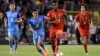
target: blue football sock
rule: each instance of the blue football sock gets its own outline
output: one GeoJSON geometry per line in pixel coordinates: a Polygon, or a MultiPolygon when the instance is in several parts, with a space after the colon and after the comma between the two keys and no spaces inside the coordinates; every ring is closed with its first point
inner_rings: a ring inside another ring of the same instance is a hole
{"type": "Polygon", "coordinates": [[[42,44],[41,47],[45,50],[46,49],[44,44],[42,44]]]}
{"type": "Polygon", "coordinates": [[[18,44],[15,40],[14,45],[14,50],[18,50],[17,49],[18,44]]]}
{"type": "Polygon", "coordinates": [[[13,42],[11,41],[9,41],[9,44],[12,49],[13,47],[13,42]]]}
{"type": "Polygon", "coordinates": [[[43,55],[44,54],[42,49],[38,50],[38,52],[39,52],[43,55]]]}

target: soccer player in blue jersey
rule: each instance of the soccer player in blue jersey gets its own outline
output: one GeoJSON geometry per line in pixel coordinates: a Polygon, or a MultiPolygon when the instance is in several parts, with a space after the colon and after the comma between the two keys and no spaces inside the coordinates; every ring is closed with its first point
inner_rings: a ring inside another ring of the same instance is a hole
{"type": "Polygon", "coordinates": [[[9,12],[8,10],[5,14],[4,24],[5,22],[5,27],[9,26],[8,27],[8,35],[9,39],[10,51],[11,55],[13,52],[15,54],[17,49],[19,36],[19,30],[18,23],[22,21],[22,20],[23,19],[19,18],[19,12],[15,10],[15,4],[13,3],[12,2],[9,6],[9,12]]]}
{"type": "Polygon", "coordinates": [[[42,16],[38,15],[38,10],[34,9],[32,12],[33,17],[30,18],[29,23],[30,31],[32,32],[33,36],[33,40],[34,44],[36,47],[36,48],[38,51],[39,52],[44,56],[48,56],[48,51],[45,47],[43,41],[45,36],[43,35],[45,35],[44,26],[44,21],[46,20],[45,17],[46,16],[42,16]]]}

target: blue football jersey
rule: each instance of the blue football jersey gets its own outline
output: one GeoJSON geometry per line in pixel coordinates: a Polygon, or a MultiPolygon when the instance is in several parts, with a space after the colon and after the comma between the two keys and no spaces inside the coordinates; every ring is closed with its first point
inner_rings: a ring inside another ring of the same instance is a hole
{"type": "Polygon", "coordinates": [[[20,29],[18,27],[18,23],[15,21],[19,19],[19,12],[17,11],[12,12],[8,11],[5,13],[5,17],[6,16],[8,23],[8,30],[14,31],[20,29]]]}
{"type": "Polygon", "coordinates": [[[29,23],[30,28],[31,27],[36,31],[44,31],[44,23],[45,19],[44,16],[39,16],[38,19],[36,19],[32,18],[34,17],[30,18],[29,23]]]}

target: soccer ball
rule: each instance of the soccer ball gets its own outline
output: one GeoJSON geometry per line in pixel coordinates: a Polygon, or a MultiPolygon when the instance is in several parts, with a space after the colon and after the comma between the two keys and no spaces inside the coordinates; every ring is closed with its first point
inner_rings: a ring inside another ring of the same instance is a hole
{"type": "Polygon", "coordinates": [[[65,55],[61,52],[60,52],[55,55],[57,56],[61,56],[65,55]]]}

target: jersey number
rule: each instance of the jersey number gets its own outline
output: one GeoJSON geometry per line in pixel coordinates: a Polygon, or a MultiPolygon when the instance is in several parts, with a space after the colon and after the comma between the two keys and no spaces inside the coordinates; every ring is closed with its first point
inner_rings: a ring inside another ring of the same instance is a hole
{"type": "Polygon", "coordinates": [[[39,24],[36,24],[36,28],[39,28],[39,24]]]}
{"type": "Polygon", "coordinates": [[[88,22],[88,18],[86,17],[82,17],[81,19],[81,23],[82,21],[85,26],[88,22]]]}

